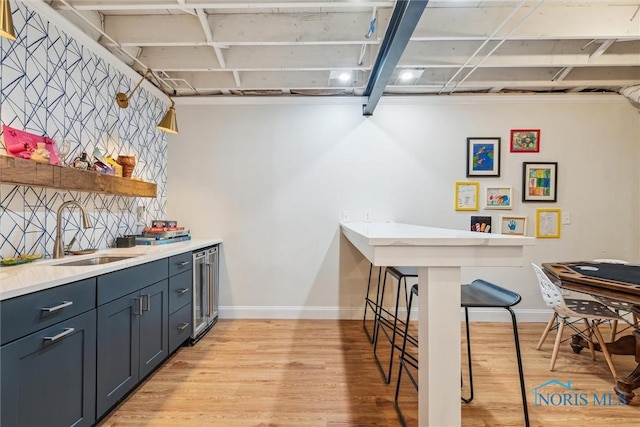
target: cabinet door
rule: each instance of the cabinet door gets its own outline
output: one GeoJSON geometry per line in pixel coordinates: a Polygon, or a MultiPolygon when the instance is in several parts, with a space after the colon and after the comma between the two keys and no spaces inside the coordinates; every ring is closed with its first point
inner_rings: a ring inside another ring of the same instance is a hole
{"type": "Polygon", "coordinates": [[[135,292],[120,298],[97,308],[97,417],[100,417],[137,384],[139,377],[139,359],[140,321],[142,308],[139,293],[135,292]]]}
{"type": "Polygon", "coordinates": [[[161,362],[168,356],[168,281],[165,280],[145,288],[140,291],[140,297],[142,301],[142,316],[140,316],[140,378],[144,378],[149,373],[161,362]]]}
{"type": "Polygon", "coordinates": [[[17,340],[0,348],[1,372],[1,414],[0,423],[3,427],[22,426],[45,426],[49,427],[68,426],[91,426],[95,420],[96,328],[96,311],[92,310],[84,314],[72,318],[17,340]]]}

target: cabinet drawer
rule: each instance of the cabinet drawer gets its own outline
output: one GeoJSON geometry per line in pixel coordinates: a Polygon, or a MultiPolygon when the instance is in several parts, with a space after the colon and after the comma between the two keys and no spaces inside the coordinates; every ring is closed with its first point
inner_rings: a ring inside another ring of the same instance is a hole
{"type": "Polygon", "coordinates": [[[98,306],[136,291],[167,278],[168,269],[167,264],[167,259],[163,259],[117,271],[97,277],[97,302],[98,306]]]}
{"type": "Polygon", "coordinates": [[[181,345],[186,340],[190,337],[192,327],[191,310],[192,305],[188,304],[173,314],[169,316],[169,353],[171,353],[181,345]]]}
{"type": "Polygon", "coordinates": [[[172,313],[186,304],[192,301],[193,295],[193,283],[192,270],[186,271],[169,278],[169,313],[172,313]]]}
{"type": "Polygon", "coordinates": [[[0,304],[1,344],[6,343],[82,313],[95,308],[96,304],[96,278],[91,278],[3,301],[0,304]]]}
{"type": "Polygon", "coordinates": [[[193,257],[191,252],[187,252],[182,254],[176,255],[169,258],[169,277],[179,273],[192,269],[193,261],[193,257]]]}
{"type": "Polygon", "coordinates": [[[88,427],[93,425],[95,420],[96,352],[96,311],[92,310],[24,337],[0,348],[0,356],[2,363],[0,370],[1,396],[0,424],[4,427],[25,426],[67,426],[88,427]]]}

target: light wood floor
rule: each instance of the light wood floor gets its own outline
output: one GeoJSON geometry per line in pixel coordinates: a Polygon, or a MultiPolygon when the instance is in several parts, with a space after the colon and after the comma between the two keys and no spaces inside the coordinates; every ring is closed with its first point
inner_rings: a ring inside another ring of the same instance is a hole
{"type": "MultiPolygon", "coordinates": [[[[204,426],[234,427],[239,426],[398,426],[399,422],[393,403],[398,366],[394,364],[392,384],[385,385],[372,356],[372,349],[359,321],[269,320],[222,320],[194,347],[183,347],[101,422],[100,427],[133,426],[163,427],[204,426]]],[[[562,345],[554,373],[548,370],[553,335],[539,352],[534,348],[545,324],[524,323],[519,325],[527,391],[553,379],[564,382],[571,381],[574,393],[586,393],[589,402],[580,401],[581,406],[534,405],[532,391],[527,394],[531,426],[638,426],[640,418],[640,396],[627,406],[596,406],[591,399],[593,393],[601,395],[612,393],[613,381],[601,353],[594,363],[587,350],[575,355],[567,343],[562,345]]],[[[462,421],[464,426],[523,426],[522,408],[513,340],[509,323],[473,323],[471,327],[474,359],[475,400],[470,404],[462,404],[462,421]]],[[[404,376],[401,392],[402,406],[412,425],[417,425],[417,395],[404,376]]],[[[636,366],[632,356],[613,356],[619,373],[627,373],[636,366]]],[[[550,386],[547,391],[563,393],[559,386],[550,386]]]]}

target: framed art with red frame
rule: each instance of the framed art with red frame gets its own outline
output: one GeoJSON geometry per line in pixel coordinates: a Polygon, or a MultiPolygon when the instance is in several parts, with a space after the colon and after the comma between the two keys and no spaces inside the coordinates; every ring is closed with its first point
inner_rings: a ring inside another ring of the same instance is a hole
{"type": "Polygon", "coordinates": [[[519,153],[536,153],[540,151],[540,129],[512,129],[510,139],[510,152],[519,153]]]}

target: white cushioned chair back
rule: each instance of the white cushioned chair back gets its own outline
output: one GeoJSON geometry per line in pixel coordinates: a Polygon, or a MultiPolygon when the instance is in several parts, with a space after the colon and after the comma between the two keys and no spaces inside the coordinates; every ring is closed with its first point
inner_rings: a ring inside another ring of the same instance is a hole
{"type": "Polygon", "coordinates": [[[538,265],[532,263],[532,266],[537,277],[543,299],[547,306],[554,310],[563,317],[574,317],[576,313],[567,306],[559,288],[548,277],[538,265]]]}

